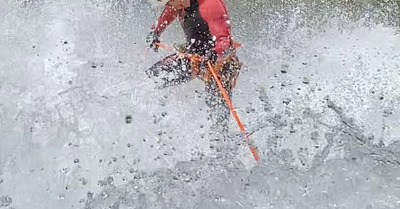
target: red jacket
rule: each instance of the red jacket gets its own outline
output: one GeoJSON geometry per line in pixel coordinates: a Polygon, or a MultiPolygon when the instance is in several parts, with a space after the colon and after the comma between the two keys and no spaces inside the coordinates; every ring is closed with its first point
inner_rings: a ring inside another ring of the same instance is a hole
{"type": "Polygon", "coordinates": [[[212,49],[216,51],[220,56],[224,50],[230,47],[232,43],[230,23],[230,18],[229,18],[226,6],[223,0],[191,0],[191,6],[182,10],[176,10],[171,7],[166,7],[158,20],[157,24],[153,28],[155,34],[159,35],[166,29],[168,25],[178,17],[186,36],[187,42],[187,48],[189,52],[203,54],[212,49]]]}

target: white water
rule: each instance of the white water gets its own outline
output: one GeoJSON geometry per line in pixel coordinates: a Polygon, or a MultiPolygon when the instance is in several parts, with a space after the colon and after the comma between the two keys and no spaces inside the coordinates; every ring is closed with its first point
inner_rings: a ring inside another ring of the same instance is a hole
{"type": "MultiPolygon", "coordinates": [[[[286,32],[279,31],[279,20],[270,20],[269,24],[257,31],[239,28],[252,20],[235,20],[238,10],[232,9],[235,38],[244,44],[238,55],[245,64],[234,93],[234,104],[247,129],[255,134],[250,135],[261,154],[263,165],[254,165],[246,146],[241,146],[239,154],[221,159],[213,157],[207,136],[209,124],[202,94],[204,86],[200,81],[159,91],[143,71],[168,53],[146,53],[144,39],[156,16],[149,4],[138,2],[120,5],[109,1],[6,1],[0,6],[0,14],[4,17],[0,23],[0,195],[0,208],[240,208],[400,208],[400,128],[400,36],[393,27],[382,24],[365,24],[366,19],[347,23],[349,27],[342,28],[335,17],[321,31],[311,27],[290,26],[286,32]],[[132,124],[125,124],[125,115],[133,115],[132,124]],[[275,33],[280,35],[279,40],[273,40],[275,33]]],[[[165,34],[163,41],[170,44],[184,37],[176,23],[165,34]]],[[[240,141],[239,130],[232,119],[230,133],[235,141],[240,141]]]]}

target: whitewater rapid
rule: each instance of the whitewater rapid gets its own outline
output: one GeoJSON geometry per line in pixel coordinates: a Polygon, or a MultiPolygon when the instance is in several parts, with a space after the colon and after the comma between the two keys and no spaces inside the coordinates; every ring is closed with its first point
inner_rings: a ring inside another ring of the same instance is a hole
{"type": "MultiPolygon", "coordinates": [[[[400,208],[400,37],[397,27],[363,18],[345,21],[333,10],[313,25],[307,24],[307,14],[315,12],[301,6],[289,8],[284,5],[271,11],[258,10],[253,15],[270,14],[262,19],[243,18],[240,6],[229,4],[235,40],[243,43],[237,54],[244,64],[233,97],[234,105],[260,153],[263,163],[256,166],[241,138],[240,131],[232,119],[229,132],[234,144],[240,143],[237,154],[216,158],[211,149],[207,135],[209,127],[204,99],[204,84],[197,80],[181,86],[159,89],[143,72],[155,62],[167,55],[166,50],[155,53],[146,51],[144,40],[160,11],[145,1],[75,0],[47,1],[6,1],[0,7],[0,28],[0,207],[8,208],[269,208],[400,208]],[[128,115],[132,117],[132,123],[125,123],[128,115]]],[[[164,33],[163,42],[172,45],[184,39],[178,24],[174,24],[164,33]]]]}

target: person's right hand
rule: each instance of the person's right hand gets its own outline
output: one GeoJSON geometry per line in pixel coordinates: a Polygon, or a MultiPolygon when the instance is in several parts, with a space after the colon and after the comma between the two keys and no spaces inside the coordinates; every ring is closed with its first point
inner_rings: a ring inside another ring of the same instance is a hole
{"type": "Polygon", "coordinates": [[[159,35],[153,32],[150,32],[148,36],[146,38],[146,43],[148,46],[148,47],[152,49],[156,52],[158,52],[158,44],[160,43],[159,36],[159,35]]]}

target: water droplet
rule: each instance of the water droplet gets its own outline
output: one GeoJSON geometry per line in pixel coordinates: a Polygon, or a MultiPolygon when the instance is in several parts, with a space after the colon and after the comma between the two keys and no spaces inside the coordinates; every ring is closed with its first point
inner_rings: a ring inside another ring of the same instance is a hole
{"type": "Polygon", "coordinates": [[[132,121],[132,116],[131,115],[127,115],[125,119],[126,124],[130,124],[132,121]]]}
{"type": "Polygon", "coordinates": [[[67,167],[65,168],[64,169],[63,167],[62,172],[67,173],[71,170],[67,167]]]}
{"type": "Polygon", "coordinates": [[[65,199],[65,195],[64,194],[60,194],[62,195],[59,195],[58,199],[64,200],[65,199]]]}
{"type": "Polygon", "coordinates": [[[93,193],[89,191],[88,193],[87,191],[87,197],[88,199],[92,199],[94,194],[95,193],[93,193]]]}
{"type": "Polygon", "coordinates": [[[107,177],[106,182],[107,180],[108,185],[113,185],[114,181],[113,177],[109,176],[111,177],[107,177]]]}

